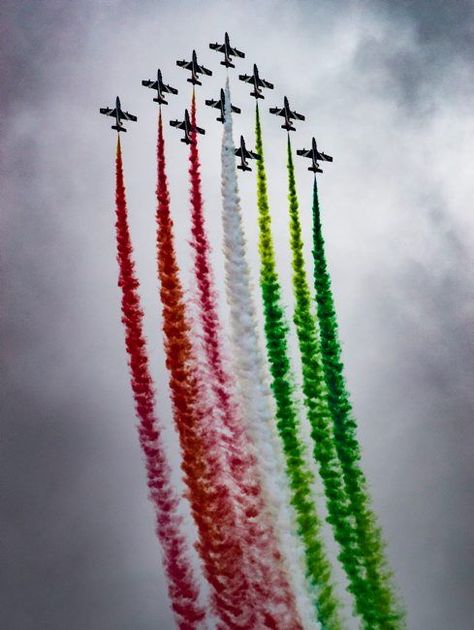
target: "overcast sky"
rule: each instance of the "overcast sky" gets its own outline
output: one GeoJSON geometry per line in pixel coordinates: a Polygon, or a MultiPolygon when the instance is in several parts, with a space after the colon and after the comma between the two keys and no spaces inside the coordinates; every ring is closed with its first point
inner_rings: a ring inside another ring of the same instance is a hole
{"type": "MultiPolygon", "coordinates": [[[[473,257],[474,225],[472,205],[474,10],[470,0],[418,0],[206,2],[4,0],[0,3],[1,59],[2,335],[2,503],[1,626],[9,629],[144,630],[172,628],[137,437],[122,334],[114,234],[114,133],[97,108],[112,105],[118,93],[125,108],[140,118],[122,136],[129,209],[154,374],[162,417],[170,425],[154,264],[154,209],[156,106],[140,83],[162,67],[165,80],[180,90],[165,113],[167,119],[181,117],[192,92],[175,59],[189,58],[193,48],[213,74],[198,91],[198,117],[207,134],[200,141],[207,217],[222,296],[219,158],[222,128],[203,99],[217,97],[227,75],[208,43],[222,40],[225,29],[246,56],[231,75],[233,102],[244,110],[233,128],[253,148],[254,102],[236,76],[257,62],[262,76],[276,84],[266,95],[262,119],[277,249],[287,305],[291,307],[285,168],[285,134],[266,108],[280,104],[285,94],[306,119],[292,136],[295,148],[307,146],[315,134],[321,149],[335,157],[319,181],[328,256],[338,310],[348,380],[358,421],[366,471],[412,630],[471,630],[473,617],[472,492],[474,332],[473,257]]],[[[173,213],[184,282],[189,285],[188,245],[187,152],[178,132],[165,125],[173,213]]],[[[257,282],[255,172],[239,178],[251,257],[257,282]]],[[[312,180],[306,161],[297,159],[297,180],[310,269],[310,199],[312,180]]],[[[178,458],[172,431],[167,438],[173,462],[178,458]]]]}

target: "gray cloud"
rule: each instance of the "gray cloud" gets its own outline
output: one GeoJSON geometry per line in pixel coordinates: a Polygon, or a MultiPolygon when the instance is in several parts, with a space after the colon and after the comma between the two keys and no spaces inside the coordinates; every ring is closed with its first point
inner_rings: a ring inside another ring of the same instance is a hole
{"type": "Polygon", "coordinates": [[[436,83],[442,78],[449,81],[449,75],[459,66],[463,67],[470,78],[466,78],[465,93],[469,94],[472,75],[474,28],[474,8],[471,2],[462,0],[452,3],[447,3],[440,0],[407,0],[400,2],[388,2],[384,0],[371,0],[361,5],[368,12],[374,10],[382,20],[396,27],[388,36],[378,38],[369,33],[361,45],[356,58],[357,67],[366,64],[372,72],[378,72],[382,90],[388,90],[388,98],[397,98],[401,105],[408,106],[412,115],[414,110],[436,106],[436,100],[446,95],[439,93],[436,83]],[[403,36],[408,30],[411,34],[411,41],[407,42],[403,36]]]}

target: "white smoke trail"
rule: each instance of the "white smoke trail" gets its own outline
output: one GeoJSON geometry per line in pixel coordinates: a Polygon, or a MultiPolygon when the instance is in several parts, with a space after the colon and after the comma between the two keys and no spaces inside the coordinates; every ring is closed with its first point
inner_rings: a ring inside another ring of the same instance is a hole
{"type": "Polygon", "coordinates": [[[227,78],[225,94],[225,119],[222,144],[222,184],[224,245],[227,301],[229,306],[234,366],[246,428],[254,444],[267,504],[270,508],[291,585],[295,594],[298,610],[306,630],[320,629],[315,617],[312,589],[305,577],[305,559],[304,550],[298,538],[294,511],[290,504],[290,494],[281,443],[276,433],[275,410],[263,353],[258,332],[259,325],[253,298],[252,283],[246,256],[246,246],[241,214],[232,130],[232,120],[229,82],[227,78]]]}

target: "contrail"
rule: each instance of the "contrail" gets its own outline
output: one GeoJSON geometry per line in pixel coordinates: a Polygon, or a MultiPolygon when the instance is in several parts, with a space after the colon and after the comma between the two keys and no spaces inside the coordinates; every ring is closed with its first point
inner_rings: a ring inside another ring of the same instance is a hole
{"type": "MultiPolygon", "coordinates": [[[[210,247],[206,233],[201,189],[200,166],[196,132],[192,132],[190,150],[191,209],[192,231],[191,245],[193,250],[200,325],[202,329],[204,350],[208,368],[208,375],[220,415],[222,446],[227,457],[228,469],[232,484],[230,490],[239,509],[238,520],[242,533],[242,558],[249,582],[249,603],[257,618],[257,627],[279,628],[283,622],[287,628],[301,628],[295,606],[295,600],[282,568],[281,557],[266,511],[259,475],[251,445],[245,432],[239,408],[236,402],[234,380],[229,374],[222,344],[222,330],[218,315],[213,275],[209,259],[210,247]]],[[[196,127],[196,100],[193,92],[191,120],[192,127],[196,127]]]]}
{"type": "Polygon", "coordinates": [[[157,158],[157,257],[163,318],[166,357],[174,418],[179,436],[182,452],[182,468],[193,515],[198,531],[197,549],[203,564],[205,575],[211,587],[212,608],[219,620],[219,628],[245,629],[253,625],[254,615],[248,604],[249,585],[242,567],[240,533],[236,523],[236,510],[228,487],[219,434],[213,422],[213,417],[191,340],[191,326],[188,320],[175,249],[165,161],[165,149],[161,114],[158,125],[157,158]]]}
{"type": "Polygon", "coordinates": [[[334,441],[331,415],[329,410],[316,322],[311,309],[312,299],[305,269],[301,223],[300,222],[291,142],[288,135],[287,150],[287,160],[289,195],[290,241],[292,256],[292,282],[295,305],[293,317],[297,332],[302,368],[302,375],[304,399],[314,444],[313,453],[318,465],[326,496],[329,519],[333,529],[334,536],[340,547],[339,559],[345,570],[349,584],[349,590],[355,598],[356,610],[368,627],[374,627],[375,619],[375,611],[371,593],[365,580],[361,565],[361,554],[348,503],[343,476],[334,441]]]}
{"type": "MultiPolygon", "coordinates": [[[[274,520],[281,548],[285,551],[284,559],[288,575],[297,598],[297,606],[305,629],[320,628],[315,620],[314,607],[310,598],[304,572],[304,554],[297,537],[294,511],[291,507],[288,481],[285,475],[283,453],[276,432],[274,406],[265,367],[265,361],[258,333],[259,325],[253,299],[250,272],[246,256],[246,246],[240,206],[232,129],[231,99],[228,78],[225,93],[225,119],[222,143],[222,182],[224,246],[227,300],[230,308],[230,322],[233,345],[233,362],[236,373],[244,420],[255,449],[267,501],[274,520]]],[[[290,627],[289,621],[281,617],[280,621],[281,627],[290,627]]],[[[281,590],[282,586],[276,583],[271,588],[281,590]]],[[[283,584],[288,578],[284,576],[278,580],[283,584]]]]}
{"type": "Polygon", "coordinates": [[[397,629],[405,626],[404,613],[396,597],[392,583],[392,574],[388,566],[384,552],[385,545],[375,515],[372,510],[365,476],[360,466],[361,453],[356,433],[357,427],[344,378],[337,322],[330,277],[326,263],[319,205],[316,176],[313,191],[313,244],[314,278],[321,343],[323,369],[328,393],[328,401],[333,420],[335,442],[343,473],[352,512],[355,518],[358,540],[362,551],[367,580],[376,616],[371,628],[397,629]]]}
{"type": "Polygon", "coordinates": [[[170,470],[165,454],[160,433],[161,425],[156,415],[153,382],[149,371],[148,358],[142,323],[143,317],[138,290],[139,284],[134,268],[133,253],[128,221],[120,139],[118,138],[116,152],[116,219],[117,259],[119,266],[119,283],[122,293],[121,307],[130,375],[138,424],[139,441],[144,456],[147,473],[147,482],[156,517],[156,532],[162,547],[165,570],[168,581],[168,592],[177,625],[182,630],[200,629],[205,622],[206,612],[199,602],[200,598],[199,586],[191,563],[186,539],[182,533],[182,520],[178,513],[179,499],[171,485],[170,470]]]}
{"type": "Polygon", "coordinates": [[[335,594],[331,572],[331,566],[327,557],[321,533],[321,523],[312,498],[312,486],[314,480],[305,459],[305,450],[301,439],[298,414],[293,394],[294,386],[291,370],[287,339],[288,331],[283,309],[280,284],[276,268],[267,190],[262,137],[258,103],[256,109],[256,152],[261,156],[257,163],[257,192],[260,264],[260,280],[265,322],[266,346],[272,379],[272,387],[276,406],[277,426],[283,445],[291,491],[291,502],[296,511],[298,531],[305,549],[307,574],[316,592],[315,602],[318,619],[324,629],[340,629],[342,625],[339,615],[340,604],[335,594]]]}

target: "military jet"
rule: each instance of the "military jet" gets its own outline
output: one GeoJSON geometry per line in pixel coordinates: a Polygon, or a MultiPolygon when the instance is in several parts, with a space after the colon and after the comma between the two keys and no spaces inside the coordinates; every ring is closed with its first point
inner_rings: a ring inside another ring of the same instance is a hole
{"type": "Polygon", "coordinates": [[[198,78],[198,74],[204,74],[210,76],[212,75],[212,71],[208,69],[203,66],[198,64],[197,59],[196,51],[193,49],[192,56],[192,61],[188,62],[184,60],[180,61],[181,60],[176,61],[177,65],[191,71],[191,77],[186,80],[194,85],[202,85],[198,78]]]}
{"type": "Polygon", "coordinates": [[[149,80],[142,80],[141,84],[146,87],[153,89],[157,91],[157,96],[152,100],[158,103],[167,105],[168,103],[164,96],[164,93],[178,94],[178,90],[174,88],[169,85],[163,83],[161,70],[158,68],[157,74],[157,78],[155,81],[149,80]]]}
{"type": "Polygon", "coordinates": [[[254,91],[249,94],[257,99],[260,98],[265,98],[261,91],[261,88],[273,89],[275,85],[265,80],[260,78],[257,66],[258,65],[254,64],[253,71],[253,75],[239,75],[240,80],[254,85],[254,91]]]}
{"type": "Polygon", "coordinates": [[[186,108],[185,113],[184,120],[182,121],[175,120],[170,122],[170,126],[176,127],[183,130],[185,134],[181,141],[187,144],[191,144],[193,141],[191,137],[191,133],[196,132],[196,133],[205,134],[205,130],[197,126],[193,126],[190,120],[188,111],[186,108]]]}
{"type": "Polygon", "coordinates": [[[236,167],[243,171],[250,171],[252,170],[248,165],[247,159],[253,159],[260,160],[260,155],[246,149],[245,141],[242,135],[240,137],[240,144],[239,148],[235,149],[235,155],[241,158],[241,164],[236,167]]]}
{"type": "Polygon", "coordinates": [[[120,100],[118,96],[116,98],[116,104],[115,108],[100,108],[100,113],[109,116],[115,117],[115,124],[110,127],[118,132],[125,132],[127,131],[125,127],[121,125],[121,120],[137,121],[137,117],[122,110],[120,100]]]}
{"type": "MultiPolygon", "coordinates": [[[[211,99],[205,101],[205,104],[209,106],[220,110],[220,116],[216,120],[225,123],[225,94],[223,89],[221,89],[220,94],[220,100],[216,101],[211,99]]],[[[241,113],[241,109],[235,106],[231,105],[232,112],[237,113],[241,113]]]]}
{"type": "Polygon", "coordinates": [[[292,119],[305,120],[305,116],[291,110],[289,104],[287,97],[285,95],[284,100],[284,105],[282,109],[275,107],[269,109],[270,113],[280,116],[283,116],[285,119],[285,123],[280,126],[288,131],[295,131],[295,128],[292,126],[291,121],[292,119]]]}
{"type": "Polygon", "coordinates": [[[332,162],[333,158],[325,153],[318,150],[315,138],[313,136],[312,141],[312,148],[308,150],[306,149],[297,150],[297,155],[309,158],[312,160],[312,165],[307,169],[310,171],[322,173],[323,171],[319,166],[318,161],[325,161],[332,162]]]}
{"type": "Polygon", "coordinates": [[[234,56],[244,58],[246,54],[232,47],[231,47],[228,33],[226,31],[224,40],[224,44],[212,43],[209,44],[209,47],[214,50],[224,53],[224,60],[219,63],[227,67],[235,68],[235,66],[232,62],[231,57],[234,56]]]}

